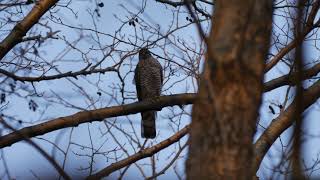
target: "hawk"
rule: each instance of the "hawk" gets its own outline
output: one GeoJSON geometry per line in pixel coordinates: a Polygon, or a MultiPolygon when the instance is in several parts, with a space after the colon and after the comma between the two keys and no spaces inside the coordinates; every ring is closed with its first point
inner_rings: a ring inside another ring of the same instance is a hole
{"type": "MultiPolygon", "coordinates": [[[[163,82],[162,66],[153,56],[152,58],[151,52],[146,48],[142,48],[139,52],[139,61],[136,67],[135,72],[134,79],[135,81],[138,100],[141,101],[160,96],[163,82]]],[[[141,136],[144,138],[155,138],[156,134],[156,125],[155,121],[156,117],[156,110],[141,112],[142,119],[141,124],[141,136]]]]}

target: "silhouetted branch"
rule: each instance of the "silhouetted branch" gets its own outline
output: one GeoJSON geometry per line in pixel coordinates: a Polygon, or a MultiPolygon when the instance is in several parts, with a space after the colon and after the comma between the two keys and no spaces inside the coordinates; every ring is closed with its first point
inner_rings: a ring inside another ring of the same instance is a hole
{"type": "Polygon", "coordinates": [[[90,176],[86,179],[98,179],[107,176],[111,173],[122,168],[127,166],[137,161],[147,157],[150,157],[163,149],[164,149],[178,141],[183,137],[189,132],[189,124],[182,129],[176,133],[172,136],[156,145],[153,146],[142,150],[131,156],[127,158],[114,163],[107,167],[103,169],[97,173],[90,176]]]}
{"type": "MultiPolygon", "coordinates": [[[[264,83],[264,92],[267,92],[275,89],[282,86],[289,85],[295,85],[297,81],[296,81],[294,77],[296,77],[296,72],[294,73],[289,74],[276,78],[264,83]]],[[[303,71],[302,76],[302,80],[305,80],[312,77],[313,76],[317,75],[320,71],[320,62],[312,67],[303,71]]]]}
{"type": "Polygon", "coordinates": [[[52,164],[54,167],[64,179],[68,180],[71,179],[66,173],[53,158],[49,156],[46,152],[35,143],[23,134],[20,133],[8,124],[0,117],[0,121],[3,126],[17,133],[17,135],[28,143],[38,151],[44,158],[48,160],[48,162],[52,164]]]}
{"type": "Polygon", "coordinates": [[[84,76],[96,73],[103,73],[112,71],[116,72],[117,70],[113,67],[109,67],[102,69],[93,69],[88,70],[88,68],[91,66],[88,66],[79,71],[73,72],[72,71],[64,73],[61,73],[54,75],[47,76],[43,75],[36,77],[30,77],[18,76],[13,73],[7,71],[3,69],[0,69],[0,73],[5,75],[17,81],[26,82],[37,82],[47,80],[51,80],[60,79],[66,77],[72,77],[76,79],[77,79],[77,76],[84,75],[84,76]]]}
{"type": "Polygon", "coordinates": [[[315,16],[320,6],[320,0],[317,0],[312,6],[312,8],[307,20],[307,23],[302,34],[302,36],[303,38],[299,37],[300,41],[296,40],[298,39],[296,38],[292,41],[286,46],[279,51],[276,56],[273,57],[267,64],[265,68],[265,72],[267,72],[272,68],[288,53],[298,45],[302,41],[303,41],[304,37],[310,33],[313,29],[320,25],[320,18],[314,25],[313,22],[314,20],[316,16],[315,16]]]}
{"type": "MultiPolygon", "coordinates": [[[[185,0],[178,1],[164,0],[156,0],[154,1],[158,2],[170,5],[174,7],[183,6],[185,4],[185,0]]],[[[192,0],[194,1],[196,0],[192,0]]]]}
{"type": "MultiPolygon", "coordinates": [[[[186,142],[178,151],[175,156],[166,167],[165,167],[160,171],[152,176],[147,178],[147,180],[152,180],[159,176],[163,174],[165,174],[165,173],[180,156],[180,155],[187,146],[188,144],[188,142],[186,142]]],[[[188,131],[189,133],[189,130],[188,131]]]]}
{"type": "MultiPolygon", "coordinates": [[[[294,112],[296,104],[296,98],[291,105],[281,114],[276,119],[272,120],[272,122],[269,126],[259,138],[256,142],[254,146],[255,146],[255,151],[254,170],[257,171],[263,158],[268,151],[269,149],[279,136],[288,128],[292,125],[295,119],[293,117],[295,113],[294,112]]],[[[320,80],[319,80],[315,83],[305,91],[303,93],[303,102],[302,106],[304,110],[308,108],[311,105],[319,98],[320,94],[320,80]]]]}

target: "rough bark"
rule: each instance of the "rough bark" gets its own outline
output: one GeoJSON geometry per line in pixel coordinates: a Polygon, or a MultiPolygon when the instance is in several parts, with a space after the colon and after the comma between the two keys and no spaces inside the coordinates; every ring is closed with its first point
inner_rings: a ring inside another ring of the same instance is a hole
{"type": "Polygon", "coordinates": [[[253,149],[252,142],[263,90],[263,83],[264,65],[269,46],[272,18],[272,1],[266,0],[257,1],[251,0],[240,0],[222,1],[216,1],[214,18],[212,22],[213,26],[209,39],[207,58],[204,73],[201,80],[199,94],[193,109],[190,138],[189,156],[187,162],[187,179],[250,179],[254,174],[252,167],[253,157],[253,149]]]}

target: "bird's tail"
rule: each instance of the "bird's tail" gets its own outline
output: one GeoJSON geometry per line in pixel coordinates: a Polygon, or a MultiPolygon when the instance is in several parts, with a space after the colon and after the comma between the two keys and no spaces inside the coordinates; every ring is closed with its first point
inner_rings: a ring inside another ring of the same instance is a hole
{"type": "Polygon", "coordinates": [[[142,117],[141,126],[141,136],[144,138],[155,138],[156,134],[156,125],[155,121],[156,115],[156,111],[146,111],[148,112],[143,112],[141,113],[142,117]]]}

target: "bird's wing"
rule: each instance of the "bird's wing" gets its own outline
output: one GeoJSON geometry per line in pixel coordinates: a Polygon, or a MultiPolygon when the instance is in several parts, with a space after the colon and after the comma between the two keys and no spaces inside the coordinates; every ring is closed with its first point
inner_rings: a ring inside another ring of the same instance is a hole
{"type": "Polygon", "coordinates": [[[161,87],[163,84],[163,69],[160,63],[159,64],[159,60],[158,62],[155,58],[155,60],[157,63],[160,73],[161,87]]]}
{"type": "Polygon", "coordinates": [[[163,69],[160,63],[159,62],[160,66],[160,70],[161,80],[161,87],[163,84],[163,69]]]}
{"type": "Polygon", "coordinates": [[[141,91],[140,80],[139,67],[139,63],[138,63],[135,70],[134,79],[136,87],[137,95],[139,101],[141,101],[141,91]]]}

